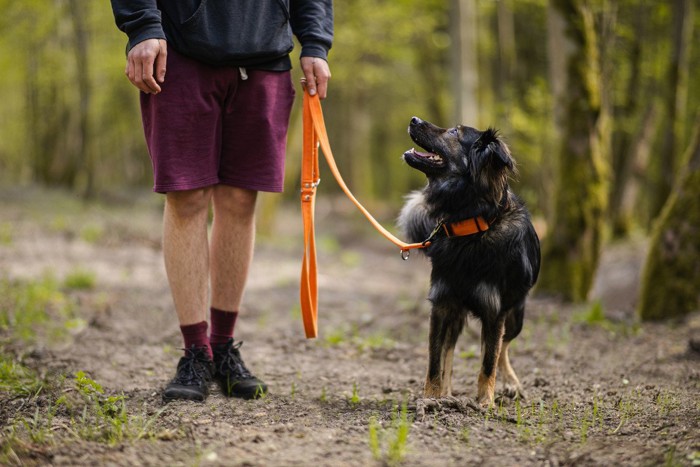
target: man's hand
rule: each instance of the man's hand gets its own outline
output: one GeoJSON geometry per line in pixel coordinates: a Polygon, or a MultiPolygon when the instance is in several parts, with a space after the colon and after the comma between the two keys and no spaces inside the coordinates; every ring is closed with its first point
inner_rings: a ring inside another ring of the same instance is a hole
{"type": "Polygon", "coordinates": [[[165,40],[161,39],[148,39],[134,46],[129,52],[127,56],[127,63],[125,73],[132,84],[145,93],[156,94],[162,90],[160,86],[165,80],[167,57],[167,44],[165,40]]]}
{"type": "Polygon", "coordinates": [[[303,57],[300,59],[302,71],[304,75],[303,82],[310,95],[314,95],[318,92],[320,99],[325,99],[327,95],[328,82],[331,77],[330,69],[327,62],[321,58],[313,57],[303,57]]]}

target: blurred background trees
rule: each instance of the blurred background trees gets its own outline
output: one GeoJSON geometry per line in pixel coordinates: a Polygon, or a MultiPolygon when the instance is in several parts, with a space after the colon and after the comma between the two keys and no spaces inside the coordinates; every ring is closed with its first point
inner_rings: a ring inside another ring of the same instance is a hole
{"type": "MultiPolygon", "coordinates": [[[[336,39],[331,55],[333,80],[324,108],[334,152],[345,178],[360,199],[395,215],[405,193],[425,183],[419,174],[404,167],[399,157],[412,144],[405,131],[413,114],[447,127],[459,122],[480,128],[499,127],[518,161],[520,176],[512,182],[537,219],[546,254],[541,288],[577,301],[586,298],[602,242],[631,235],[646,235],[676,187],[688,179],[693,130],[700,102],[697,0],[643,1],[639,0],[336,0],[336,39]]],[[[137,91],[123,77],[126,38],[114,25],[109,3],[86,0],[0,0],[0,169],[0,181],[4,186],[32,184],[62,187],[86,198],[150,187],[151,172],[141,130],[137,91]]],[[[295,201],[300,152],[300,115],[293,113],[289,142],[287,199],[295,201]]],[[[684,208],[700,210],[697,196],[684,208]]],[[[323,189],[334,190],[331,181],[323,189]]]]}

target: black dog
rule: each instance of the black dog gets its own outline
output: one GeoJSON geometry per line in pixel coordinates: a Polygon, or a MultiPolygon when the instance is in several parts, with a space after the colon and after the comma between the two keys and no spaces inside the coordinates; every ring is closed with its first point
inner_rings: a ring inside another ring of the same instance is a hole
{"type": "Polygon", "coordinates": [[[509,362],[508,345],[522,330],[526,296],[537,280],[540,263],[539,241],[523,202],[509,190],[508,177],[515,172],[515,163],[508,148],[494,130],[479,131],[465,126],[443,129],[414,116],[408,128],[413,141],[428,152],[420,152],[412,149],[404,153],[403,158],[412,167],[426,174],[428,182],[425,188],[410,195],[401,212],[399,224],[412,242],[430,241],[429,246],[423,250],[432,262],[431,284],[429,298],[432,304],[429,337],[429,361],[424,397],[450,397],[454,346],[470,314],[481,321],[482,365],[478,380],[478,402],[482,405],[493,405],[497,367],[504,379],[505,393],[511,397],[522,396],[522,387],[509,362]]]}

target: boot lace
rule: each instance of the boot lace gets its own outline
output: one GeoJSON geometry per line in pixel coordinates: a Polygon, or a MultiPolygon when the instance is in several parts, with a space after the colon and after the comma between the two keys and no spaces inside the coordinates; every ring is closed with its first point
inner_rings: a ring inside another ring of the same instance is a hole
{"type": "Polygon", "coordinates": [[[242,342],[234,343],[233,339],[230,339],[220,355],[221,360],[218,364],[218,370],[220,374],[239,379],[250,379],[254,377],[246,367],[241,357],[239,349],[242,345],[242,342]]]}
{"type": "Polygon", "coordinates": [[[178,369],[174,381],[183,385],[197,385],[200,381],[209,379],[205,367],[208,363],[208,359],[204,351],[193,346],[191,349],[184,349],[186,354],[184,359],[178,369]]]}

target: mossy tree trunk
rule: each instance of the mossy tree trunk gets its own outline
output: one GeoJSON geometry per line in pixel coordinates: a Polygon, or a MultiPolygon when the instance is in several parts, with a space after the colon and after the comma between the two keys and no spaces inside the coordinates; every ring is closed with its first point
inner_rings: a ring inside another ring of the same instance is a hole
{"type": "Polygon", "coordinates": [[[656,216],[665,205],[672,188],[674,187],[679,170],[684,142],[683,136],[685,127],[688,87],[690,47],[692,43],[693,27],[693,0],[672,0],[671,4],[673,12],[671,54],[668,66],[666,88],[664,97],[665,115],[662,153],[663,161],[659,167],[660,172],[652,203],[652,218],[656,216]]]}
{"type": "Polygon", "coordinates": [[[593,14],[584,2],[572,0],[552,0],[550,12],[558,16],[565,26],[562,47],[565,57],[561,62],[565,69],[560,71],[565,82],[562,93],[554,104],[562,109],[561,132],[558,167],[558,184],[555,197],[554,218],[548,235],[544,240],[543,268],[540,277],[539,289],[573,301],[585,300],[592,283],[593,276],[597,266],[603,235],[603,222],[606,217],[609,168],[607,158],[610,129],[609,118],[602,98],[597,43],[593,14]]]}
{"type": "Polygon", "coordinates": [[[676,190],[671,193],[653,230],[651,244],[642,278],[642,285],[638,312],[642,320],[655,320],[679,316],[700,309],[700,116],[697,116],[693,140],[689,148],[690,162],[676,190]]]}

